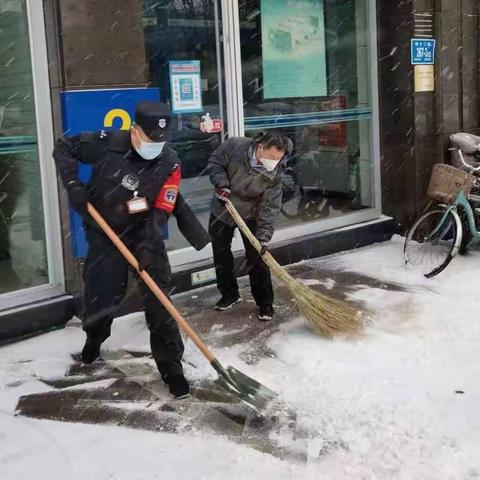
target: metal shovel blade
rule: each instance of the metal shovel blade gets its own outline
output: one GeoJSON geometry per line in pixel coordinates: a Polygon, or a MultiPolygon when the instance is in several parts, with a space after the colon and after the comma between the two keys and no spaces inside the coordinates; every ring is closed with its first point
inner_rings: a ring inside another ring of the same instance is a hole
{"type": "Polygon", "coordinates": [[[244,403],[253,409],[258,413],[263,414],[274,399],[278,397],[277,393],[266,387],[257,381],[231,366],[224,368],[216,361],[211,363],[219,375],[217,383],[229,392],[238,398],[244,403]]]}

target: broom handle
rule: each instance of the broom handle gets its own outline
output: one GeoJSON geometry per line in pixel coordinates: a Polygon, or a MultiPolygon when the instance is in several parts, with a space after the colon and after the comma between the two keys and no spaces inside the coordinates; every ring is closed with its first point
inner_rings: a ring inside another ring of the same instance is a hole
{"type": "MultiPolygon", "coordinates": [[[[238,227],[247,238],[259,254],[262,248],[260,243],[249,228],[231,201],[227,200],[225,204],[226,209],[228,210],[238,227]]],[[[283,268],[282,268],[270,253],[267,250],[261,257],[265,264],[272,269],[276,276],[277,276],[286,283],[290,284],[297,281],[283,268]]]]}
{"type": "Polygon", "coordinates": [[[110,239],[126,259],[130,265],[134,268],[153,293],[185,333],[195,344],[211,364],[216,360],[215,356],[201,340],[197,334],[178,311],[152,278],[145,270],[139,272],[139,265],[137,260],[127,247],[94,207],[91,203],[87,203],[87,210],[103,231],[110,239]]]}

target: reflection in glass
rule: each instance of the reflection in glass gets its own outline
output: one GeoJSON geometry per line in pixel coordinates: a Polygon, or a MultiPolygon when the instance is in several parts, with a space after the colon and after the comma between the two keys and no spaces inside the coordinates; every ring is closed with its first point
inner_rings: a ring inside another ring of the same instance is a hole
{"type": "MultiPolygon", "coordinates": [[[[294,141],[294,153],[289,163],[284,183],[283,207],[279,227],[334,217],[373,206],[373,163],[371,149],[371,100],[370,59],[367,0],[242,0],[239,5],[242,80],[245,133],[250,136],[266,129],[279,129],[294,141]]],[[[224,141],[225,133],[209,134],[200,130],[200,123],[204,115],[225,120],[225,103],[222,87],[223,77],[220,0],[144,0],[144,24],[146,48],[151,82],[160,87],[162,98],[170,100],[169,62],[173,60],[199,60],[201,64],[202,92],[204,109],[202,113],[183,114],[176,117],[176,134],[174,143],[182,161],[183,191],[203,223],[207,227],[212,187],[204,172],[210,154],[224,141]]],[[[176,230],[174,222],[170,222],[169,249],[187,247],[186,242],[176,230]]]]}
{"type": "MultiPolygon", "coordinates": [[[[182,60],[200,60],[203,112],[180,114],[175,116],[175,133],[172,145],[179,154],[182,167],[182,192],[204,226],[207,228],[212,188],[205,171],[210,154],[223,142],[226,129],[222,83],[221,17],[219,0],[168,0],[160,1],[144,0],[144,28],[146,51],[152,85],[159,87],[162,99],[169,102],[171,97],[169,71],[169,61],[182,60]],[[215,133],[205,133],[200,128],[200,124],[207,114],[210,119],[223,119],[224,127],[223,132],[215,133]]],[[[167,249],[171,250],[185,247],[189,245],[177,229],[173,220],[169,225],[169,239],[167,243],[167,249]]]]}
{"type": "Polygon", "coordinates": [[[264,129],[276,128],[291,138],[295,147],[285,178],[281,226],[335,216],[373,206],[372,182],[370,82],[367,4],[366,0],[303,0],[287,1],[265,0],[246,0],[239,3],[245,130],[248,136],[264,129]]]}
{"type": "Polygon", "coordinates": [[[9,0],[0,4],[0,87],[0,294],[47,283],[48,279],[41,181],[37,148],[35,113],[27,17],[24,0],[9,0]]]}

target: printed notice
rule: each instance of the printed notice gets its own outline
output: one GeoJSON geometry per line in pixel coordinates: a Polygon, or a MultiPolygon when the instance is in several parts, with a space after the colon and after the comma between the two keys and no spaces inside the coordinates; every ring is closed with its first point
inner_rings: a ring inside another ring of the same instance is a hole
{"type": "Polygon", "coordinates": [[[415,92],[434,92],[434,65],[415,65],[415,92]]]}
{"type": "Polygon", "coordinates": [[[295,1],[261,0],[262,48],[263,76],[263,87],[264,99],[327,96],[327,91],[324,13],[323,0],[301,0],[295,1]]]}
{"type": "Polygon", "coordinates": [[[190,61],[169,61],[170,82],[171,94],[172,112],[177,114],[180,113],[189,113],[200,112],[203,110],[202,101],[202,82],[200,73],[200,61],[196,60],[190,61]]]}

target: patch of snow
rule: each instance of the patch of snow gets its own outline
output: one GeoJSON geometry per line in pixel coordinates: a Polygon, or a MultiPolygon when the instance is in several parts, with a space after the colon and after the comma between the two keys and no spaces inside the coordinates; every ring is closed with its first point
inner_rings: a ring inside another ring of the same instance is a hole
{"type": "Polygon", "coordinates": [[[330,290],[334,288],[336,282],[333,279],[329,278],[324,280],[314,279],[305,279],[297,278],[298,281],[307,286],[315,286],[320,285],[330,290]]]}
{"type": "Polygon", "coordinates": [[[62,391],[88,390],[99,389],[106,389],[113,385],[118,379],[114,378],[110,379],[99,380],[91,382],[82,383],[77,385],[70,386],[62,388],[62,391]]]}
{"type": "MultiPolygon", "coordinates": [[[[224,366],[232,365],[280,394],[280,399],[296,412],[296,429],[305,435],[296,438],[285,427],[271,434],[271,439],[288,449],[307,452],[307,463],[283,460],[198,429],[186,434],[170,434],[138,431],[119,427],[72,424],[13,417],[18,396],[50,390],[38,378],[63,375],[71,362],[71,354],[80,351],[84,338],[78,325],[0,348],[0,461],[3,477],[16,480],[27,478],[100,480],[113,479],[221,479],[228,475],[229,479],[364,479],[466,480],[480,477],[480,381],[480,330],[478,288],[480,273],[480,254],[476,252],[455,259],[442,274],[430,280],[403,266],[402,239],[394,236],[393,241],[313,261],[320,268],[351,272],[385,282],[387,289],[356,284],[349,294],[351,299],[364,304],[373,317],[365,332],[356,338],[330,340],[319,337],[298,317],[279,324],[277,332],[267,339],[267,345],[276,355],[263,357],[253,365],[241,360],[251,345],[237,345],[219,348],[214,351],[224,366]],[[388,290],[389,283],[401,287],[388,290]]],[[[117,319],[106,348],[149,351],[149,335],[142,313],[117,319]]],[[[215,373],[190,340],[185,342],[185,373],[190,380],[214,379],[215,373]]]]}

